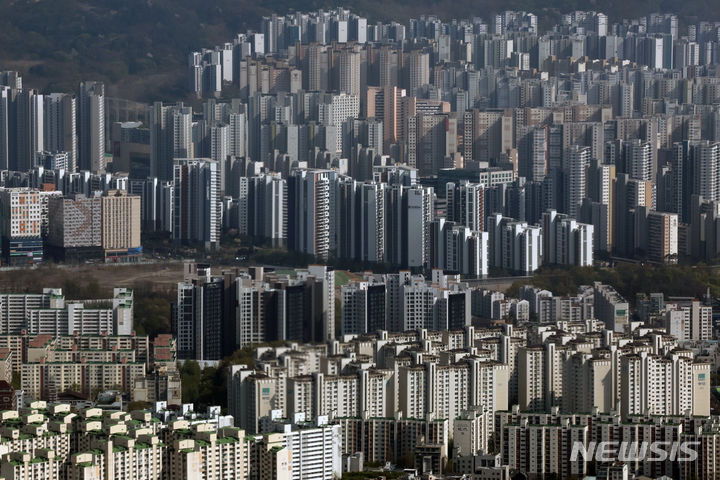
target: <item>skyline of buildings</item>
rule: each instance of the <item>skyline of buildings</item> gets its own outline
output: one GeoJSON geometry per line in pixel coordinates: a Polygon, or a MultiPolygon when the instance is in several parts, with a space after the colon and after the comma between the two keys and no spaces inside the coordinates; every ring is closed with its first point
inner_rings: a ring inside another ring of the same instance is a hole
{"type": "Polygon", "coordinates": [[[151,330],[136,320],[137,308],[148,308],[143,284],[117,286],[102,299],[69,298],[51,283],[0,293],[0,475],[6,480],[132,478],[154,479],[333,480],[380,465],[409,479],[509,480],[519,473],[534,478],[718,478],[720,474],[717,374],[720,369],[717,303],[710,290],[679,298],[658,283],[627,299],[628,285],[602,283],[592,270],[632,261],[647,269],[677,263],[700,269],[717,262],[720,249],[720,22],[684,21],[673,14],[651,14],[635,19],[613,19],[598,11],[563,13],[548,31],[535,13],[514,10],[453,21],[430,16],[374,24],[344,8],[263,16],[258,27],[187,55],[187,98],[144,104],[113,98],[103,82],[82,80],[76,93],[28,89],[18,71],[0,71],[0,232],[3,267],[24,268],[44,261],[126,263],[143,262],[143,243],[182,258],[182,274],[172,277],[158,312],[170,321],[151,330]],[[652,453],[667,453],[669,460],[574,457],[607,441],[652,442],[652,453]],[[534,286],[533,273],[549,266],[587,267],[573,292],[559,273],[556,292],[534,286]],[[682,442],[692,442],[696,457],[675,461],[682,442]],[[256,249],[279,259],[254,266],[256,249]],[[189,396],[208,412],[196,413],[189,396]]]}
{"type": "MultiPolygon", "coordinates": [[[[258,267],[213,272],[208,264],[185,263],[185,280],[178,284],[178,302],[173,308],[173,335],[160,335],[154,339],[133,333],[133,291],[116,287],[113,300],[66,301],[60,289],[47,289],[41,294],[0,294],[0,352],[0,373],[21,372],[21,388],[10,409],[40,401],[59,402],[72,397],[81,414],[94,393],[110,391],[115,402],[94,404],[99,411],[118,408],[118,399],[178,406],[184,412],[177,361],[192,359],[211,365],[238,348],[252,345],[253,364],[228,366],[228,416],[215,420],[245,430],[265,453],[277,446],[299,450],[287,457],[293,469],[322,468],[331,477],[344,468],[360,468],[357,462],[397,462],[425,473],[445,474],[451,458],[455,473],[499,475],[509,467],[560,473],[567,467],[586,474],[608,466],[554,452],[526,431],[542,414],[554,416],[542,428],[543,438],[590,429],[575,440],[586,443],[610,433],[599,430],[616,427],[629,440],[628,429],[647,429],[664,422],[686,441],[719,436],[711,406],[710,375],[719,365],[711,296],[704,299],[638,295],[632,307],[612,286],[597,283],[581,287],[575,295],[561,296],[528,285],[520,288],[516,298],[469,284],[458,276],[434,269],[431,279],[405,271],[393,274],[363,274],[336,288],[334,271],[315,265],[292,276],[258,267]],[[533,454],[548,458],[543,467],[525,465],[503,438],[523,438],[534,445],[533,454]],[[308,450],[301,433],[305,431],[324,446],[308,450]],[[335,312],[339,307],[340,331],[334,332],[335,312]],[[571,431],[562,427],[572,415],[571,431]],[[285,432],[285,444],[273,435],[285,432]],[[83,396],[69,397],[75,388],[83,396]]],[[[676,474],[684,468],[714,474],[720,465],[710,459],[678,467],[671,463],[625,462],[629,474],[676,474]]],[[[21,450],[1,440],[0,447],[15,468],[50,461],[42,450],[21,450]]],[[[115,445],[129,436],[120,426],[104,433],[115,445]]],[[[179,452],[160,438],[161,457],[179,452]]],[[[0,421],[12,421],[12,413],[4,413],[0,421]]],[[[130,414],[114,411],[115,420],[130,414]]],[[[158,415],[155,410],[130,415],[158,415]]],[[[62,464],[62,450],[54,453],[62,464]]]]}

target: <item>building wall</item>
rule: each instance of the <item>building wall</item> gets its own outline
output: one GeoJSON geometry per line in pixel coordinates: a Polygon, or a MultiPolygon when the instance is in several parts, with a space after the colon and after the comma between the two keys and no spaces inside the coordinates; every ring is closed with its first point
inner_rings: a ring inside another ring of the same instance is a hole
{"type": "Polygon", "coordinates": [[[102,213],[103,217],[102,228],[102,245],[105,250],[118,249],[131,249],[140,247],[141,243],[141,200],[139,196],[132,196],[122,193],[110,191],[108,196],[102,197],[102,213]]]}

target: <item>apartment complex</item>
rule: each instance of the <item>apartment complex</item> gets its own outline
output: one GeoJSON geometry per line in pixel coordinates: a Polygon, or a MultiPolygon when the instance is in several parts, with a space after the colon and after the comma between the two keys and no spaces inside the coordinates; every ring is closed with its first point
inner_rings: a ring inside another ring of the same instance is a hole
{"type": "Polygon", "coordinates": [[[600,472],[610,470],[623,471],[623,465],[626,474],[641,475],[653,478],[664,476],[675,478],[688,478],[715,475],[720,464],[712,449],[716,446],[720,432],[716,421],[711,418],[686,415],[663,416],[644,413],[624,419],[617,413],[600,413],[596,410],[590,413],[564,413],[556,407],[545,413],[524,412],[516,406],[510,411],[497,413],[495,438],[500,451],[503,465],[507,465],[512,469],[520,469],[530,475],[557,474],[562,477],[589,475],[592,469],[600,472]],[[556,448],[557,444],[572,445],[576,442],[590,453],[597,444],[610,439],[627,448],[635,448],[636,454],[620,462],[611,454],[609,460],[597,462],[589,455],[577,455],[572,458],[572,448],[556,448]],[[675,442],[682,443],[698,455],[693,459],[671,452],[675,442]],[[682,459],[682,461],[653,461],[661,450],[666,458],[682,459]],[[647,449],[650,441],[654,441],[656,452],[650,456],[647,449]]]}
{"type": "Polygon", "coordinates": [[[321,419],[311,423],[299,417],[293,422],[276,419],[276,432],[267,435],[249,436],[241,429],[221,425],[213,419],[199,419],[192,415],[184,415],[164,421],[160,420],[149,411],[112,412],[94,408],[72,411],[69,404],[49,404],[37,400],[21,410],[3,411],[0,420],[4,435],[0,446],[2,459],[0,471],[6,479],[46,478],[52,480],[87,478],[119,479],[130,478],[158,479],[162,478],[185,479],[291,479],[312,478],[331,480],[342,475],[339,425],[328,425],[321,419]]]}
{"type": "Polygon", "coordinates": [[[133,289],[115,287],[112,299],[103,300],[76,300],[66,301],[61,289],[44,288],[42,294],[0,294],[0,334],[19,334],[25,331],[29,333],[57,335],[89,334],[130,335],[133,331],[133,289]]]}
{"type": "Polygon", "coordinates": [[[110,190],[103,196],[101,191],[94,191],[88,196],[79,193],[69,196],[51,198],[48,205],[49,226],[46,241],[48,252],[56,258],[67,260],[77,260],[91,258],[100,258],[110,261],[127,261],[137,257],[141,252],[141,196],[127,195],[126,191],[110,190]]]}
{"type": "MultiPolygon", "coordinates": [[[[302,413],[305,417],[329,416],[329,422],[339,424],[346,455],[360,450],[367,461],[382,462],[412,457],[416,466],[427,464],[437,472],[447,458],[450,439],[468,468],[483,466],[488,436],[508,435],[501,413],[512,407],[528,416],[550,411],[582,412],[587,410],[633,423],[639,416],[650,415],[659,418],[689,417],[700,423],[710,417],[709,363],[698,360],[662,329],[625,334],[608,331],[601,322],[558,320],[551,324],[482,329],[468,326],[461,330],[436,331],[421,329],[392,333],[382,330],[374,334],[344,334],[342,338],[325,345],[300,345],[292,342],[280,347],[258,347],[253,369],[243,365],[232,366],[228,378],[228,406],[238,425],[252,433],[267,432],[275,418],[302,413]]],[[[587,435],[574,420],[569,427],[567,440],[587,441],[587,435]]],[[[551,471],[562,473],[569,463],[539,460],[551,471]]],[[[515,463],[523,458],[521,452],[509,453],[515,463]]],[[[511,468],[529,468],[502,461],[511,468]]]]}
{"type": "Polygon", "coordinates": [[[307,269],[297,270],[294,278],[257,267],[224,270],[221,275],[212,275],[209,266],[186,261],[187,272],[184,281],[178,284],[177,299],[172,308],[172,329],[178,341],[178,351],[180,358],[191,358],[203,360],[218,360],[240,348],[255,344],[281,340],[288,340],[308,342],[325,342],[335,337],[335,282],[332,268],[322,265],[310,265],[307,269]]]}

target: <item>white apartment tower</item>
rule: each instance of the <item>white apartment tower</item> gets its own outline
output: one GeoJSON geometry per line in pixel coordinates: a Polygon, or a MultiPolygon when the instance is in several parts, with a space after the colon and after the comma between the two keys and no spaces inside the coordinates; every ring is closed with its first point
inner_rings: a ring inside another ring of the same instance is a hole
{"type": "Polygon", "coordinates": [[[79,138],[80,142],[79,155],[79,169],[88,170],[95,173],[104,172],[105,168],[105,91],[103,82],[82,82],[80,86],[79,105],[79,138]]]}
{"type": "Polygon", "coordinates": [[[582,200],[586,195],[586,180],[587,168],[590,162],[591,152],[590,147],[583,147],[573,146],[566,153],[566,158],[567,192],[566,197],[568,200],[566,211],[572,218],[577,218],[582,200]]]}
{"type": "Polygon", "coordinates": [[[193,158],[192,127],[192,108],[184,106],[181,102],[174,106],[164,106],[161,102],[157,102],[149,108],[150,126],[150,176],[157,177],[163,181],[173,180],[173,159],[178,158],[193,158]]]}
{"type": "Polygon", "coordinates": [[[626,144],[625,151],[626,171],[629,173],[631,178],[644,181],[654,181],[652,165],[653,161],[651,142],[643,142],[638,139],[634,139],[626,144]]]}
{"type": "Polygon", "coordinates": [[[720,200],[720,143],[712,143],[705,141],[693,147],[695,168],[694,189],[694,193],[701,195],[703,199],[716,201],[720,200]]]}
{"type": "Polygon", "coordinates": [[[410,52],[407,56],[408,88],[410,96],[417,96],[418,91],[421,87],[430,83],[430,61],[429,54],[418,50],[415,50],[410,52]]]}
{"type": "Polygon", "coordinates": [[[486,229],[488,233],[490,266],[494,266],[518,272],[530,273],[540,268],[543,254],[543,235],[542,228],[538,226],[530,226],[525,222],[520,222],[510,218],[504,217],[500,214],[492,214],[487,217],[486,229]]]}
{"type": "Polygon", "coordinates": [[[484,231],[484,189],[483,185],[466,182],[460,182],[459,184],[449,183],[446,186],[447,208],[447,220],[459,223],[475,231],[484,231]]]}
{"type": "Polygon", "coordinates": [[[342,93],[340,94],[327,94],[318,105],[318,120],[322,125],[335,127],[336,137],[336,147],[339,151],[342,147],[342,125],[347,119],[359,117],[360,105],[359,95],[342,93]]]}
{"type": "Polygon", "coordinates": [[[594,229],[593,225],[580,223],[566,215],[560,214],[551,209],[543,214],[543,264],[575,265],[580,266],[591,266],[593,262],[593,251],[594,229]]]}
{"type": "Polygon", "coordinates": [[[706,396],[709,385],[709,364],[694,363],[692,359],[684,356],[661,357],[643,352],[620,356],[620,379],[621,399],[620,412],[624,418],[633,415],[649,414],[658,415],[709,415],[709,407],[706,396]]]}
{"type": "Polygon", "coordinates": [[[360,73],[361,65],[361,57],[360,52],[350,49],[343,49],[338,55],[337,63],[338,81],[338,85],[339,91],[351,95],[360,96],[361,92],[361,87],[360,83],[361,77],[360,73]]]}
{"type": "Polygon", "coordinates": [[[428,225],[433,215],[433,189],[419,186],[406,189],[407,201],[407,243],[403,246],[407,248],[407,261],[405,262],[407,267],[425,267],[429,259],[429,251],[430,247],[428,225]]]}
{"type": "Polygon", "coordinates": [[[220,187],[222,191],[227,191],[226,178],[226,165],[229,152],[230,140],[229,136],[230,130],[228,125],[219,125],[210,127],[210,158],[216,162],[219,167],[219,177],[220,187]]]}

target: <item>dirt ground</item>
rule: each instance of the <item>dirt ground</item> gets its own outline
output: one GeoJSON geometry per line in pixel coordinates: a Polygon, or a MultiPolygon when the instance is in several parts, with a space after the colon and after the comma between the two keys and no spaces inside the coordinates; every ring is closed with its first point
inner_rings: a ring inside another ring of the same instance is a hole
{"type": "Polygon", "coordinates": [[[98,265],[92,264],[73,266],[42,265],[36,268],[14,269],[0,271],[0,292],[39,292],[46,287],[54,287],[61,288],[68,281],[86,283],[93,278],[103,290],[111,290],[115,287],[131,287],[148,282],[161,286],[174,286],[177,282],[182,280],[182,262],[172,263],[120,265],[98,265]]]}
{"type": "MultiPolygon", "coordinates": [[[[44,288],[62,288],[67,282],[71,281],[82,284],[95,280],[100,288],[109,296],[114,287],[137,287],[149,284],[161,290],[175,290],[177,283],[182,280],[182,261],[147,264],[130,264],[126,265],[108,264],[59,265],[49,264],[41,265],[35,268],[17,268],[0,270],[0,293],[12,293],[19,292],[39,293],[44,288]]],[[[336,286],[339,294],[340,287],[349,281],[360,279],[358,275],[344,270],[336,271],[336,286]]],[[[225,267],[213,267],[213,274],[219,274],[225,267]]]]}

